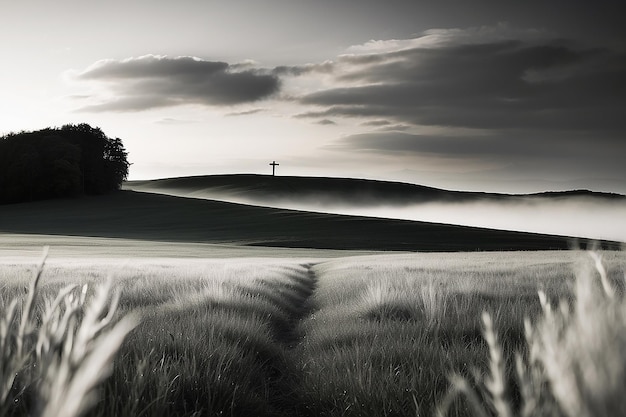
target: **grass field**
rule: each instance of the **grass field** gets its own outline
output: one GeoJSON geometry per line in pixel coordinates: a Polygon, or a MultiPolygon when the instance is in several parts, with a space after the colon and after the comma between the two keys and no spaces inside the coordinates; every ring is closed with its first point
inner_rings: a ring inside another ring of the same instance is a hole
{"type": "MultiPolygon", "coordinates": [[[[507,400],[516,408],[523,401],[513,376],[514,351],[525,352],[524,317],[538,326],[545,312],[536,291],[541,289],[554,304],[562,296],[572,304],[575,272],[593,261],[582,251],[459,253],[409,253],[330,257],[325,253],[284,252],[282,257],[255,256],[254,251],[237,257],[200,257],[202,246],[174,247],[169,257],[158,244],[150,251],[144,241],[144,256],[106,257],[95,248],[68,244],[79,240],[69,238],[56,259],[53,247],[39,284],[38,305],[71,283],[96,288],[112,274],[112,295],[119,291],[116,318],[135,313],[141,319],[116,352],[111,376],[98,385],[97,401],[86,411],[87,415],[152,416],[242,415],[277,416],[380,416],[433,415],[442,402],[450,402],[446,415],[477,415],[476,408],[459,396],[449,400],[452,374],[465,377],[489,411],[493,402],[481,381],[490,375],[493,360],[480,315],[485,311],[491,314],[506,361],[507,400]]],[[[6,251],[0,261],[0,295],[5,315],[10,299],[22,299],[39,255],[24,243],[20,250],[6,251]]],[[[3,402],[1,415],[20,415],[46,406],[51,398],[43,383],[26,371],[35,356],[16,374],[32,376],[17,379],[8,401],[3,402]],[[28,382],[23,390],[16,384],[28,382]]],[[[602,252],[603,260],[611,281],[622,280],[626,262],[624,252],[602,252]]]]}

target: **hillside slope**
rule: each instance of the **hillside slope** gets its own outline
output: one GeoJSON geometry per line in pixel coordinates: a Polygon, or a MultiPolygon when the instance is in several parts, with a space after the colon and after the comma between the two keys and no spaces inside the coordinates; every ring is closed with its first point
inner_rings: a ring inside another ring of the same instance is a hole
{"type": "Polygon", "coordinates": [[[0,206],[0,232],[125,238],[180,242],[222,243],[282,247],[381,250],[449,251],[567,249],[571,239],[555,236],[494,230],[420,222],[310,213],[156,194],[122,191],[111,195],[0,206]]]}
{"type": "Polygon", "coordinates": [[[240,174],[236,175],[218,175],[172,178],[143,181],[132,181],[125,184],[125,189],[199,199],[207,199],[285,209],[322,213],[388,218],[425,222],[460,225],[485,228],[626,242],[626,224],[622,220],[626,215],[626,196],[578,190],[519,195],[451,191],[404,183],[346,178],[296,177],[240,174]]]}

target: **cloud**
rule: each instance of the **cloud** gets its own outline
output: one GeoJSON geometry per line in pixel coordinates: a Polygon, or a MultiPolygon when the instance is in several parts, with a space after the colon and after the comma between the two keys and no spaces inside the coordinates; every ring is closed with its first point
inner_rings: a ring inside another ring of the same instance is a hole
{"type": "Polygon", "coordinates": [[[317,122],[317,124],[322,125],[335,125],[336,123],[335,121],[328,119],[322,119],[317,122]]]}
{"type": "Polygon", "coordinates": [[[226,114],[226,116],[243,116],[255,114],[260,113],[266,111],[266,109],[260,108],[254,108],[256,109],[252,109],[238,112],[231,112],[226,114]]]}
{"type": "Polygon", "coordinates": [[[306,74],[312,73],[329,74],[333,72],[335,65],[332,61],[327,61],[318,64],[310,63],[302,65],[287,66],[287,65],[275,67],[272,72],[272,73],[280,76],[285,75],[296,76],[300,76],[306,74]]]}
{"type": "Polygon", "coordinates": [[[458,29],[429,31],[413,40],[372,41],[350,50],[355,53],[340,56],[334,66],[334,86],[303,94],[299,102],[311,108],[297,117],[359,117],[376,120],[382,119],[414,126],[438,126],[480,129],[515,129],[580,130],[591,132],[618,132],[626,128],[626,119],[622,114],[626,104],[626,89],[626,55],[606,48],[586,46],[570,40],[548,38],[540,31],[514,31],[496,27],[471,30],[458,29]]]}
{"type": "Polygon", "coordinates": [[[410,125],[402,124],[393,124],[395,125],[390,125],[382,126],[377,129],[377,131],[387,131],[398,132],[411,130],[412,127],[410,125]]]}
{"type": "Polygon", "coordinates": [[[461,164],[471,161],[479,162],[485,166],[496,164],[534,173],[558,173],[566,175],[592,170],[593,174],[623,177],[623,156],[626,152],[626,143],[618,136],[600,140],[590,143],[589,138],[584,135],[540,131],[526,132],[511,131],[506,135],[502,135],[498,132],[470,133],[454,135],[441,133],[425,134],[416,134],[398,131],[376,131],[344,136],[333,145],[328,146],[329,150],[369,153],[381,156],[404,157],[417,160],[425,158],[454,160],[461,164]]]}
{"type": "MultiPolygon", "coordinates": [[[[550,133],[541,132],[523,133],[512,133],[505,137],[493,133],[480,135],[480,134],[451,135],[439,134],[414,134],[403,132],[392,132],[380,131],[346,136],[342,139],[342,143],[351,149],[372,150],[379,152],[397,152],[426,153],[448,155],[495,157],[503,157],[510,155],[529,157],[536,157],[547,156],[568,158],[577,155],[591,155],[602,150],[590,146],[585,139],[572,136],[559,138],[550,133]]],[[[626,145],[618,147],[626,151],[626,145]]]]}
{"type": "Polygon", "coordinates": [[[482,26],[466,28],[437,28],[426,30],[418,37],[409,39],[371,40],[363,44],[350,46],[343,57],[358,55],[376,54],[421,48],[433,48],[464,44],[477,44],[514,39],[530,41],[543,39],[556,36],[544,30],[515,28],[504,21],[492,26],[482,26]]]}
{"type": "MultiPolygon", "coordinates": [[[[353,150],[368,151],[379,153],[407,153],[425,154],[458,155],[466,156],[510,154],[512,150],[519,151],[519,142],[512,142],[502,141],[495,137],[477,135],[471,136],[466,135],[462,136],[414,134],[403,132],[388,132],[380,131],[359,134],[349,135],[341,139],[339,146],[353,150]]],[[[541,153],[538,148],[530,148],[535,152],[541,153]]]]}
{"type": "Polygon", "coordinates": [[[188,104],[196,104],[218,106],[248,103],[267,98],[278,92],[280,88],[279,78],[269,71],[254,68],[254,63],[248,62],[237,64],[208,61],[193,57],[174,57],[148,55],[140,57],[121,60],[107,60],[99,61],[73,77],[78,80],[102,84],[109,95],[116,98],[106,98],[102,101],[82,108],[83,111],[134,111],[188,104]]]}
{"type": "Polygon", "coordinates": [[[626,153],[626,143],[622,137],[626,127],[626,55],[621,51],[559,38],[541,31],[512,31],[507,27],[473,29],[433,30],[411,40],[371,41],[338,57],[331,75],[326,77],[320,88],[298,96],[304,108],[296,118],[331,119],[351,118],[358,120],[362,133],[344,135],[325,148],[339,153],[397,161],[397,164],[415,164],[426,169],[437,170],[441,164],[460,171],[497,169],[520,177],[565,178],[595,177],[624,179],[623,157],[626,153]]]}
{"type": "Polygon", "coordinates": [[[393,123],[388,120],[378,119],[376,120],[370,120],[362,123],[363,126],[373,126],[378,127],[391,125],[393,123]]]}

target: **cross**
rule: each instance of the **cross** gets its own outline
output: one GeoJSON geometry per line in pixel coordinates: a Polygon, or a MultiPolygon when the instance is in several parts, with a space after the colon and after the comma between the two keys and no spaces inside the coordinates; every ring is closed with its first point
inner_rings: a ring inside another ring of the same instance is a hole
{"type": "Polygon", "coordinates": [[[279,164],[274,161],[268,165],[271,165],[272,167],[272,176],[275,176],[275,167],[279,165],[279,164]]]}

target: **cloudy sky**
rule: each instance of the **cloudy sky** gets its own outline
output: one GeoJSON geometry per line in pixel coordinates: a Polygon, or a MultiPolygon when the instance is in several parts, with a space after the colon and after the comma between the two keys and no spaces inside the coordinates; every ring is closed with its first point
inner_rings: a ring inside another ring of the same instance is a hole
{"type": "Polygon", "coordinates": [[[539,1],[297,0],[140,0],[128,1],[38,0],[18,1],[0,0],[0,133],[85,122],[101,128],[109,136],[122,138],[130,154],[132,179],[243,172],[270,173],[269,161],[279,161],[279,175],[347,176],[398,180],[453,189],[519,192],[581,188],[626,193],[626,35],[618,2],[539,1]]]}

